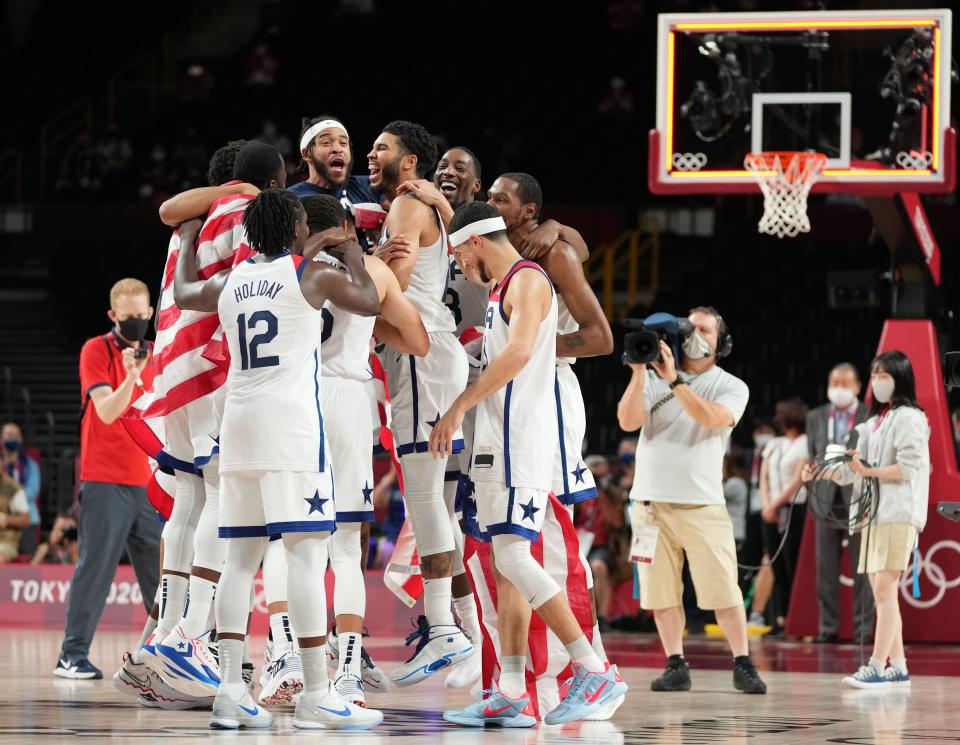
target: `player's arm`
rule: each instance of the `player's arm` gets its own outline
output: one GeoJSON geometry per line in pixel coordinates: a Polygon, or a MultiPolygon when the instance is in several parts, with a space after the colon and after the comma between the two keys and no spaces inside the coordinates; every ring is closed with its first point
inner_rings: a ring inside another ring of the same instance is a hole
{"type": "Polygon", "coordinates": [[[425,222],[424,217],[428,208],[415,197],[405,196],[396,199],[391,206],[389,218],[390,223],[389,234],[402,234],[410,246],[410,251],[407,255],[399,256],[388,261],[388,266],[398,279],[402,290],[406,291],[419,254],[420,239],[425,222]]]}
{"type": "Polygon", "coordinates": [[[159,209],[160,218],[163,223],[171,227],[175,227],[193,218],[206,215],[214,202],[221,198],[238,194],[244,194],[255,195],[259,193],[259,189],[251,184],[242,183],[226,186],[200,187],[183,192],[172,197],[163,202],[159,209]]]}
{"type": "Polygon", "coordinates": [[[597,299],[585,276],[582,265],[573,247],[563,242],[557,242],[541,261],[542,266],[557,288],[571,315],[579,326],[578,331],[557,336],[557,357],[587,357],[611,354],[613,350],[613,338],[609,324],[597,299]]]}
{"type": "Polygon", "coordinates": [[[376,285],[364,265],[362,251],[354,234],[336,246],[328,248],[327,252],[342,262],[348,268],[349,276],[327,262],[317,261],[309,262],[301,277],[300,285],[305,299],[316,309],[320,310],[328,299],[344,310],[363,316],[375,316],[379,311],[380,301],[376,285]]]}
{"type": "Polygon", "coordinates": [[[177,306],[182,309],[212,312],[216,311],[220,295],[230,271],[225,270],[207,280],[199,280],[196,264],[196,240],[203,223],[197,218],[179,226],[180,246],[174,276],[174,299],[177,306]]]}
{"type": "Polygon", "coordinates": [[[521,271],[514,275],[510,283],[510,291],[504,303],[504,309],[509,315],[508,341],[477,379],[462,392],[434,428],[429,443],[429,450],[435,457],[451,453],[453,436],[461,424],[465,413],[508,383],[517,376],[530,359],[540,326],[549,308],[552,290],[542,273],[534,271],[521,271]]]}
{"type": "Polygon", "coordinates": [[[375,257],[366,257],[365,265],[377,286],[380,299],[380,311],[374,327],[374,334],[397,352],[424,357],[429,349],[429,339],[419,313],[409,300],[404,296],[396,277],[382,261],[375,257]]]}
{"type": "Polygon", "coordinates": [[[563,241],[574,248],[582,264],[588,258],[589,252],[585,242],[579,232],[573,228],[563,225],[549,218],[541,223],[518,242],[517,249],[525,258],[532,260],[540,259],[553,249],[558,240],[563,241]]]}
{"type": "Polygon", "coordinates": [[[402,183],[397,190],[398,195],[410,193],[424,203],[438,211],[445,227],[449,226],[454,213],[453,208],[440,190],[430,181],[423,179],[419,179],[402,183]]]}

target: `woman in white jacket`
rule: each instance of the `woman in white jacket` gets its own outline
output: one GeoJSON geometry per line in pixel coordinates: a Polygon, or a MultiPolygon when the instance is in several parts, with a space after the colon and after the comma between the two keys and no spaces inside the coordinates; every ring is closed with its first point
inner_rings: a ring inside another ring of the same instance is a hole
{"type": "MultiPolygon", "coordinates": [[[[879,483],[878,513],[863,532],[858,571],[868,575],[875,601],[877,618],[873,653],[870,662],[843,680],[844,684],[858,688],[906,687],[910,685],[904,650],[899,600],[899,584],[927,518],[930,473],[929,426],[926,416],[916,400],[914,372],[906,355],[897,350],[880,354],[872,363],[871,382],[873,397],[870,420],[856,427],[859,434],[857,449],[848,451],[851,459],[834,477],[840,484],[854,483],[854,494],[859,493],[863,478],[876,478],[879,483]]],[[[814,475],[813,465],[804,468],[804,480],[809,481],[814,475]]]]}

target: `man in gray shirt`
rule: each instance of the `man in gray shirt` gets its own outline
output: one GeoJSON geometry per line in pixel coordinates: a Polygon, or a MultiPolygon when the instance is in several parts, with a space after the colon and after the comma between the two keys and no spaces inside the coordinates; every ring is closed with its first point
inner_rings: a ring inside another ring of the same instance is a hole
{"type": "Polygon", "coordinates": [[[668,661],[664,673],[650,684],[653,691],[678,691],[691,689],[690,669],[683,657],[682,638],[684,627],[682,570],[685,552],[700,608],[713,611],[730,644],[734,659],[733,687],[748,693],[766,693],[766,687],[749,657],[745,610],[739,585],[733,528],[725,506],[722,478],[723,459],[731,431],[744,412],[750,393],[745,383],[716,366],[716,360],[729,354],[733,342],[722,318],[714,308],[696,307],[688,315],[695,332],[685,339],[679,368],[668,345],[661,341],[661,359],[649,365],[631,364],[632,378],[618,406],[618,422],[625,431],[641,430],[636,453],[636,474],[630,496],[635,555],[644,556],[643,543],[649,544],[648,555],[638,563],[642,608],[652,610],[668,661]]]}

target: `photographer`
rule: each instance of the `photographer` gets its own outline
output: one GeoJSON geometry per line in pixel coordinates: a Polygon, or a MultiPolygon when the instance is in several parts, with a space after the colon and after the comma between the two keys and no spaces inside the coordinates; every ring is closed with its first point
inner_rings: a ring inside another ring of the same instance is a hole
{"type": "Polygon", "coordinates": [[[722,478],[724,452],[733,427],[742,415],[750,395],[745,383],[716,366],[716,359],[729,353],[732,343],[726,324],[714,308],[698,307],[691,310],[688,319],[693,328],[683,339],[680,370],[669,345],[660,339],[660,356],[648,365],[631,362],[632,378],[618,406],[618,422],[625,431],[641,430],[636,453],[636,475],[630,496],[634,538],[633,556],[638,560],[642,608],[652,610],[668,661],[664,673],[650,684],[653,691],[678,691],[691,689],[690,669],[683,657],[682,639],[685,623],[682,576],[684,551],[687,555],[699,607],[714,611],[734,654],[733,676],[734,688],[749,693],[767,692],[749,656],[745,613],[738,581],[736,549],[731,521],[725,506],[722,478]]]}
{"type": "Polygon", "coordinates": [[[79,549],[77,541],[78,534],[76,521],[71,513],[63,513],[57,517],[46,541],[39,546],[30,562],[31,565],[47,564],[76,564],[79,558],[79,549]]]}

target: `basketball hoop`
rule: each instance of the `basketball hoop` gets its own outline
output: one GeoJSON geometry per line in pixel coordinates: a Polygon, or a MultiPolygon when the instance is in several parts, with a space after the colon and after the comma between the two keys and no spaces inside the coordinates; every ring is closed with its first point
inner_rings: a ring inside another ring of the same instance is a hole
{"type": "Polygon", "coordinates": [[[807,198],[811,188],[816,182],[827,160],[824,154],[813,152],[787,152],[750,152],[745,158],[744,167],[753,173],[764,195],[764,213],[758,225],[759,232],[780,237],[794,237],[803,232],[809,232],[810,225],[807,213],[807,198]]]}

